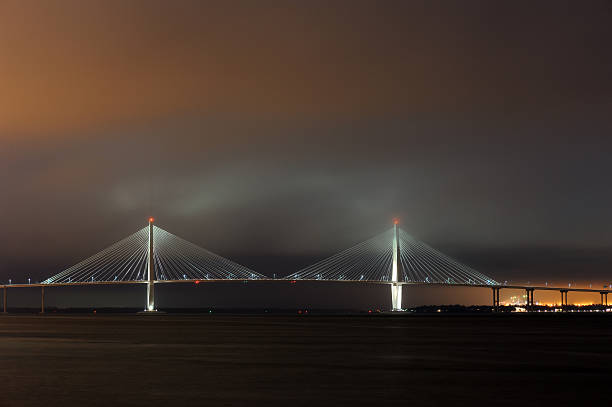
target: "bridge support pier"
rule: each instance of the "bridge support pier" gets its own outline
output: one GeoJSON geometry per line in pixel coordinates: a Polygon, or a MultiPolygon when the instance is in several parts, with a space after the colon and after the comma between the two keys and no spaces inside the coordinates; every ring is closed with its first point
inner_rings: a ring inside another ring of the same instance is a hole
{"type": "Polygon", "coordinates": [[[526,307],[527,311],[531,311],[533,310],[534,302],[534,293],[535,289],[531,288],[526,288],[526,307]]]}
{"type": "Polygon", "coordinates": [[[496,294],[496,290],[493,286],[492,290],[493,300],[493,307],[494,311],[497,311],[497,307],[496,294]]]}
{"type": "Polygon", "coordinates": [[[568,290],[560,290],[561,296],[561,305],[563,310],[565,311],[568,304],[567,296],[568,290]]]}
{"type": "Polygon", "coordinates": [[[5,315],[8,311],[7,306],[7,288],[5,285],[3,288],[3,312],[5,315]]]}
{"type": "Polygon", "coordinates": [[[606,291],[602,291],[601,293],[600,291],[601,299],[601,305],[603,306],[607,306],[608,304],[608,292],[606,291]]]}
{"type": "Polygon", "coordinates": [[[392,304],[392,311],[401,311],[402,309],[402,285],[393,283],[391,286],[392,304]]]}
{"type": "Polygon", "coordinates": [[[500,288],[496,287],[492,287],[493,299],[493,310],[494,312],[498,312],[499,311],[500,301],[499,297],[500,293],[500,288]]]}
{"type": "Polygon", "coordinates": [[[43,287],[41,287],[41,309],[40,313],[43,314],[44,314],[45,310],[45,288],[43,287]]]}

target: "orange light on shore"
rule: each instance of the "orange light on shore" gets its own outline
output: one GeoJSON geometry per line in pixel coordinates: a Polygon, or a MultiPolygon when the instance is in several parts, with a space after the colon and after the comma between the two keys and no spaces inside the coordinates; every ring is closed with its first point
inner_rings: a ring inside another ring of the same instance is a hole
{"type": "Polygon", "coordinates": [[[153,223],[155,219],[152,217],[149,218],[149,223],[153,223]]]}

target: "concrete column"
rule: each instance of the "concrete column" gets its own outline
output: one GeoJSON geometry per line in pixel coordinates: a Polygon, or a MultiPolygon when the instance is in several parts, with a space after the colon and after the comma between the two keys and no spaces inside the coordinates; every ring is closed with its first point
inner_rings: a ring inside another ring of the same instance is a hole
{"type": "Polygon", "coordinates": [[[500,293],[501,289],[499,288],[497,288],[496,302],[496,306],[498,310],[499,309],[500,303],[500,293]]]}
{"type": "Polygon", "coordinates": [[[493,310],[496,311],[497,311],[497,305],[496,288],[494,287],[492,287],[493,301],[493,310]]]}
{"type": "Polygon", "coordinates": [[[43,287],[41,287],[41,313],[44,313],[45,311],[45,288],[43,287]]]}
{"type": "Polygon", "coordinates": [[[527,299],[529,302],[529,311],[531,311],[531,307],[533,306],[533,301],[532,303],[533,296],[531,294],[531,290],[527,290],[527,299]]]}
{"type": "Polygon", "coordinates": [[[530,289],[528,287],[526,290],[526,310],[529,311],[530,311],[531,301],[530,289]]]}
{"type": "Polygon", "coordinates": [[[500,302],[499,298],[500,288],[496,287],[492,287],[493,301],[493,311],[498,313],[499,309],[500,302]]]}
{"type": "Polygon", "coordinates": [[[7,305],[7,288],[5,285],[3,288],[3,313],[7,313],[8,312],[7,305]]]}

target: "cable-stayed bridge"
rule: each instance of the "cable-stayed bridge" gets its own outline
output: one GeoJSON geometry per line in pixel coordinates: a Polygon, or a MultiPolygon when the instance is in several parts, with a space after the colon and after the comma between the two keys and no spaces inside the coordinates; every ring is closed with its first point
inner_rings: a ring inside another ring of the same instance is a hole
{"type": "Polygon", "coordinates": [[[314,280],[368,282],[388,282],[391,286],[392,310],[400,310],[402,302],[402,283],[415,284],[481,285],[490,286],[499,285],[496,281],[449,257],[418,240],[399,228],[397,219],[392,228],[372,238],[290,275],[285,279],[296,280],[314,280]]]}
{"type": "Polygon", "coordinates": [[[154,219],[150,218],[147,226],[92,256],[37,284],[10,284],[0,285],[3,290],[3,310],[7,313],[7,288],[12,287],[41,287],[41,311],[44,312],[44,291],[46,287],[79,285],[147,284],[146,311],[155,312],[155,284],[166,283],[237,281],[317,281],[385,284],[390,286],[392,311],[402,310],[402,286],[407,285],[432,285],[482,287],[492,289],[494,308],[500,307],[499,293],[502,288],[526,290],[527,307],[534,306],[534,290],[553,290],[561,292],[562,305],[567,305],[567,293],[571,291],[596,292],[601,294],[602,305],[607,305],[608,290],[502,285],[493,279],[459,262],[411,236],[399,227],[399,222],[395,220],[392,228],[376,236],[281,279],[273,279],[198,246],[154,225],[154,219]]]}

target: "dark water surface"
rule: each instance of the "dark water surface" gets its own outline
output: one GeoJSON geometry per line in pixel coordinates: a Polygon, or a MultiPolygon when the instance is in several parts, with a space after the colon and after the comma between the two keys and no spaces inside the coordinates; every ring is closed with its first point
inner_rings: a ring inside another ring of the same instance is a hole
{"type": "Polygon", "coordinates": [[[410,405],[428,406],[449,405],[580,405],[588,398],[601,398],[602,405],[607,405],[612,369],[612,315],[492,315],[320,316],[251,316],[213,315],[52,315],[0,315],[0,406],[97,406],[130,405],[146,406],[237,405],[353,405],[410,405]]]}

